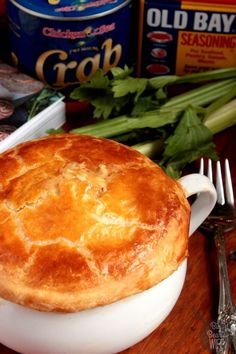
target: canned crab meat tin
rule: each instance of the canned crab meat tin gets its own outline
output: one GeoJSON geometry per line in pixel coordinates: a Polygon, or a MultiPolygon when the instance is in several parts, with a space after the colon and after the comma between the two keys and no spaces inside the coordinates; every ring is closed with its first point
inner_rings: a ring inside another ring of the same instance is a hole
{"type": "Polygon", "coordinates": [[[13,62],[23,71],[56,88],[62,88],[86,80],[99,68],[106,73],[111,67],[118,66],[131,65],[131,56],[133,51],[131,47],[132,5],[132,0],[77,0],[73,1],[63,0],[9,0],[7,9],[10,31],[10,42],[13,62]]]}

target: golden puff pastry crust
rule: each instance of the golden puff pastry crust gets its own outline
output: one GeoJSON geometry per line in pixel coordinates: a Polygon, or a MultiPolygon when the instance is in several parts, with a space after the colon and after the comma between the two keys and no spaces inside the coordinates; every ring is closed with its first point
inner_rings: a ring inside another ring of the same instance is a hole
{"type": "Polygon", "coordinates": [[[151,160],[131,148],[110,140],[83,135],[62,134],[55,135],[24,143],[0,155],[0,297],[16,303],[42,311],[51,311],[74,312],[111,303],[154,286],[174,272],[187,255],[190,209],[188,202],[179,183],[169,177],[151,160]]]}

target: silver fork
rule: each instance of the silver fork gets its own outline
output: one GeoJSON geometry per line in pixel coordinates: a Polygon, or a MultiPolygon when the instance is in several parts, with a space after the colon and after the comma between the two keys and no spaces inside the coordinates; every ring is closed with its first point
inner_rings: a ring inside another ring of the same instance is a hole
{"type": "MultiPolygon", "coordinates": [[[[216,179],[215,184],[217,192],[217,201],[216,205],[211,213],[201,226],[202,229],[207,231],[214,235],[214,239],[218,257],[219,275],[219,299],[218,310],[217,327],[219,336],[215,342],[216,354],[227,354],[234,353],[232,350],[236,351],[236,309],[233,303],[232,298],[230,284],[228,275],[224,236],[225,232],[233,229],[236,225],[236,215],[234,205],[234,196],[228,158],[225,161],[225,183],[223,183],[220,160],[216,162],[216,179]],[[225,193],[224,191],[224,184],[225,186],[225,193]],[[226,193],[226,202],[225,199],[225,195],[226,193]]],[[[213,184],[212,161],[208,159],[207,175],[213,184]]],[[[200,167],[200,174],[204,174],[204,160],[201,158],[200,167]]]]}

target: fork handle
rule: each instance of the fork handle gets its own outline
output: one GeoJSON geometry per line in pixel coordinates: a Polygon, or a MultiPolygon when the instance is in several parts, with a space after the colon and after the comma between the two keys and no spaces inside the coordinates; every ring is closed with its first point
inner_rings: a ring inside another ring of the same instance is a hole
{"type": "Polygon", "coordinates": [[[233,311],[233,304],[231,295],[231,291],[228,273],[225,246],[225,242],[224,233],[222,229],[223,228],[218,228],[217,232],[216,230],[214,241],[215,239],[215,245],[217,250],[219,266],[219,279],[220,285],[219,283],[220,288],[219,303],[219,309],[218,307],[219,312],[227,310],[233,311]]]}
{"type": "Polygon", "coordinates": [[[227,266],[225,246],[225,241],[223,229],[220,227],[216,230],[214,239],[218,257],[219,269],[219,296],[218,315],[218,319],[217,321],[220,335],[223,339],[222,343],[222,347],[219,351],[219,353],[226,354],[231,353],[230,348],[228,350],[230,338],[236,352],[236,339],[235,334],[232,330],[236,328],[236,313],[235,308],[233,304],[227,266]]]}

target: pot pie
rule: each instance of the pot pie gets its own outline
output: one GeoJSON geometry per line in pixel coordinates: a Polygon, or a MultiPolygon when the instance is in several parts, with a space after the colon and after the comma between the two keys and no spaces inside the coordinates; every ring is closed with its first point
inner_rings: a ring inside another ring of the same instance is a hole
{"type": "Polygon", "coordinates": [[[73,312],[108,304],[150,288],[172,274],[187,255],[190,212],[190,207],[180,184],[166,175],[161,168],[145,156],[131,148],[110,140],[83,135],[62,134],[49,136],[21,144],[0,155],[0,297],[18,304],[42,311],[52,311],[73,312]]]}

